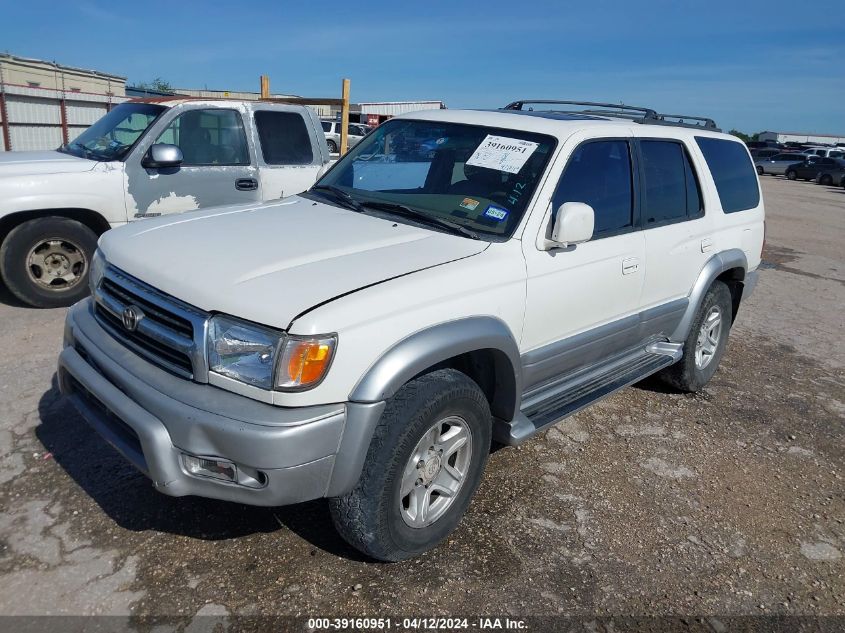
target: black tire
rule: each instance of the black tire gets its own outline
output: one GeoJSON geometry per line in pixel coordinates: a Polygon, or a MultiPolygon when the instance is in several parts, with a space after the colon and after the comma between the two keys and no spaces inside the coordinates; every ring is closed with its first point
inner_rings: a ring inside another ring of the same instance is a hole
{"type": "Polygon", "coordinates": [[[468,507],[480,481],[490,451],[492,418],[487,400],[478,385],[463,373],[452,369],[441,369],[422,376],[406,384],[389,400],[373,436],[359,481],[350,493],[330,500],[330,511],[336,529],[349,544],[372,558],[384,561],[399,561],[419,555],[433,548],[453,531],[468,507]],[[426,527],[414,528],[407,524],[400,512],[400,487],[403,471],[417,445],[430,427],[449,416],[458,416],[465,421],[471,438],[470,458],[461,487],[442,515],[426,527]]]}
{"type": "Polygon", "coordinates": [[[819,184],[827,186],[829,186],[833,184],[833,180],[831,175],[827,174],[823,174],[819,179],[819,184]]]}
{"type": "Polygon", "coordinates": [[[338,147],[335,141],[333,140],[328,140],[327,142],[328,148],[330,153],[338,153],[338,147]]]}
{"type": "Polygon", "coordinates": [[[758,165],[757,167],[756,165],[756,170],[758,175],[763,175],[764,173],[763,167],[758,165]]]}
{"type": "Polygon", "coordinates": [[[796,180],[797,178],[797,174],[798,173],[793,170],[788,170],[785,175],[788,180],[796,180]]]}
{"type": "Polygon", "coordinates": [[[732,297],[727,285],[719,281],[715,281],[708,290],[691,326],[689,335],[684,343],[684,352],[680,361],[662,371],[660,375],[663,380],[677,389],[686,392],[696,392],[702,389],[714,375],[725,350],[732,321],[732,297]],[[708,363],[701,369],[696,362],[696,351],[700,332],[705,319],[714,308],[720,310],[722,326],[719,333],[718,344],[708,363]]]}
{"type": "Polygon", "coordinates": [[[0,273],[8,289],[20,300],[34,307],[49,308],[69,306],[88,295],[88,274],[91,260],[97,244],[97,236],[92,230],[77,221],[60,217],[44,217],[27,221],[14,228],[7,236],[0,247],[0,273]],[[49,241],[58,242],[57,250],[59,254],[56,266],[63,267],[62,256],[67,264],[69,273],[74,275],[74,280],[69,282],[54,278],[51,285],[39,283],[38,279],[49,279],[43,269],[31,266],[30,255],[33,249],[49,241]]]}

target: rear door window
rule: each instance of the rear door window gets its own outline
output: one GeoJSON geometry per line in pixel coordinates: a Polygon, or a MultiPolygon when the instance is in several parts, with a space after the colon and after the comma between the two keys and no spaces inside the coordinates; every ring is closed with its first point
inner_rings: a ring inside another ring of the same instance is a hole
{"type": "Polygon", "coordinates": [[[566,167],[553,197],[553,209],[566,202],[582,202],[591,206],[595,212],[594,239],[630,230],[633,226],[633,189],[630,150],[628,142],[624,140],[588,141],[576,148],[566,167]]]}
{"type": "Polygon", "coordinates": [[[678,221],[699,216],[702,208],[701,196],[696,176],[683,145],[679,142],[673,141],[641,140],[640,145],[643,167],[644,191],[644,202],[642,215],[645,228],[678,221]]]}
{"type": "Polygon", "coordinates": [[[756,208],[760,202],[759,184],[755,170],[746,149],[741,143],[718,138],[704,137],[696,137],[696,141],[703,154],[716,186],[723,211],[728,214],[756,208]]]}
{"type": "Polygon", "coordinates": [[[291,164],[296,165],[309,164],[313,162],[313,151],[310,137],[303,117],[297,113],[280,111],[260,110],[254,114],[264,162],[269,165],[282,165],[291,164]]]}

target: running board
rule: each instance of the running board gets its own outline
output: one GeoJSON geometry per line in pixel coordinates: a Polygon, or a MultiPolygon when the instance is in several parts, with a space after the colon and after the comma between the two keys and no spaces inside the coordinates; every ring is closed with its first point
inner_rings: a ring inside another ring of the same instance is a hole
{"type": "Polygon", "coordinates": [[[523,398],[521,410],[511,422],[498,421],[494,428],[494,440],[507,445],[518,445],[541,430],[601,399],[654,373],[680,360],[683,352],[683,345],[678,343],[654,342],[645,347],[610,360],[599,367],[590,368],[564,380],[527,393],[523,398]]]}

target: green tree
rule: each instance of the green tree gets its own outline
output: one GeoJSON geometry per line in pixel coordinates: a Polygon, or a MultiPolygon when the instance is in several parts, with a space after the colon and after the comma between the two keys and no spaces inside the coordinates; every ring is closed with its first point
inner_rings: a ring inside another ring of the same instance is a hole
{"type": "Polygon", "coordinates": [[[168,81],[159,77],[157,77],[151,81],[138,83],[137,87],[142,89],[162,92],[173,93],[174,89],[168,81]]]}
{"type": "Polygon", "coordinates": [[[752,141],[757,137],[755,133],[754,137],[737,130],[733,129],[728,132],[728,134],[735,136],[739,138],[744,142],[752,141]]]}

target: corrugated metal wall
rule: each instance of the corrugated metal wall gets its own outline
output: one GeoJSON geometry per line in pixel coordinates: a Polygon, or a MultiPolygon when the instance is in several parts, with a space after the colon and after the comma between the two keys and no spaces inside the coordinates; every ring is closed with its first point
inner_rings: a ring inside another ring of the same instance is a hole
{"type": "Polygon", "coordinates": [[[0,136],[0,151],[17,150],[15,151],[54,149],[72,139],[106,113],[110,107],[128,100],[123,97],[77,92],[63,92],[55,90],[5,84],[1,87],[0,108],[0,123],[3,132],[0,136]],[[64,100],[65,121],[62,116],[62,104],[64,100]],[[6,138],[11,146],[7,147],[6,138]]]}

